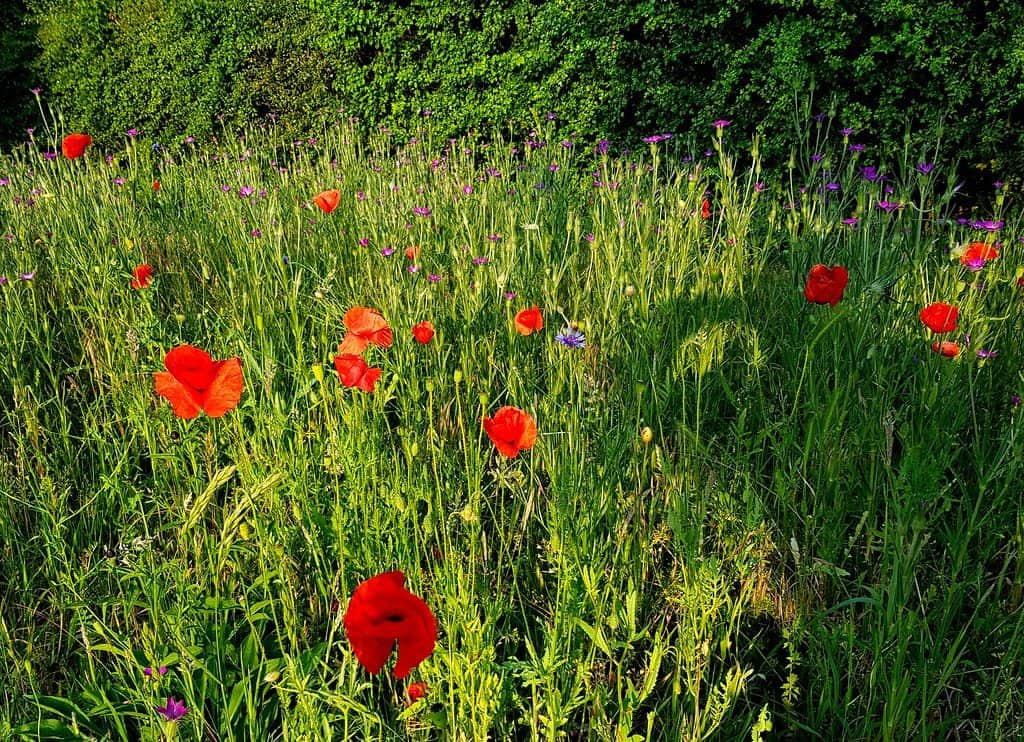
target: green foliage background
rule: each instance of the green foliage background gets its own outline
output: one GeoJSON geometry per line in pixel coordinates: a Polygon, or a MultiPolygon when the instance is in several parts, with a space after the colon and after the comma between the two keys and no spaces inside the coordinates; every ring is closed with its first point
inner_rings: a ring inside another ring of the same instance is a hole
{"type": "Polygon", "coordinates": [[[794,97],[814,90],[817,108],[838,110],[842,123],[878,144],[901,144],[909,126],[917,143],[932,142],[941,134],[946,155],[973,164],[992,160],[1013,173],[1024,171],[1019,121],[1024,110],[1024,11],[1016,0],[887,0],[880,2],[822,0],[702,1],[680,5],[643,0],[611,3],[588,0],[414,0],[410,2],[241,0],[29,0],[8,10],[0,70],[13,104],[1,121],[9,138],[24,127],[24,106],[32,84],[44,87],[47,102],[63,111],[67,126],[115,140],[132,127],[154,136],[213,134],[220,122],[243,123],[273,115],[285,126],[304,132],[342,108],[371,125],[403,126],[414,112],[429,109],[451,133],[529,119],[531,110],[556,112],[583,137],[624,137],[702,127],[725,116],[742,132],[766,134],[768,158],[789,156],[771,149],[780,132],[792,133],[794,97]]]}

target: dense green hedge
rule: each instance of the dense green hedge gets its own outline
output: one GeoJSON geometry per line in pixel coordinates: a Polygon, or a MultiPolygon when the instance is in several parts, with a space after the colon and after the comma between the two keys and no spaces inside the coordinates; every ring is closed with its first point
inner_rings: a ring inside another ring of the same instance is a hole
{"type": "Polygon", "coordinates": [[[1000,174],[1024,174],[1024,74],[1024,10],[1018,0],[816,0],[701,0],[687,5],[641,0],[614,3],[591,0],[409,0],[384,3],[359,0],[29,0],[24,23],[37,28],[38,55],[32,62],[35,83],[45,89],[45,100],[63,111],[67,125],[109,140],[134,127],[156,137],[188,133],[201,138],[217,131],[220,122],[237,123],[274,117],[279,125],[301,132],[343,109],[371,125],[401,126],[424,108],[433,111],[435,126],[448,133],[530,120],[532,111],[555,111],[579,137],[630,140],[655,132],[705,131],[717,117],[734,120],[731,135],[765,133],[767,152],[784,158],[796,121],[795,100],[814,89],[815,109],[837,111],[836,125],[853,127],[864,142],[902,146],[908,126],[915,132],[915,145],[943,138],[946,156],[973,164],[997,159],[1000,174]]]}

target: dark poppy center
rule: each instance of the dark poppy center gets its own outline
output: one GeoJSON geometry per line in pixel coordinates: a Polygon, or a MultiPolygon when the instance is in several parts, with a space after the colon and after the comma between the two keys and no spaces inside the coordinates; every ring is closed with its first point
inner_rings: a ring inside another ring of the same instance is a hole
{"type": "Polygon", "coordinates": [[[396,614],[390,614],[385,617],[385,621],[397,623],[404,621],[404,617],[400,614],[394,613],[396,614]]]}

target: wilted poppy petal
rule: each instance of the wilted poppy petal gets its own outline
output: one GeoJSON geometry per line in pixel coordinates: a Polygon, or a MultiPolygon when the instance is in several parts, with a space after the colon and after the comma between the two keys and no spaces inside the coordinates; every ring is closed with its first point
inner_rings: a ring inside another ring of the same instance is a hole
{"type": "Polygon", "coordinates": [[[216,362],[218,368],[211,384],[206,392],[203,404],[203,409],[209,417],[219,417],[236,407],[240,400],[243,390],[244,382],[240,359],[238,357],[216,362]]]}
{"type": "Polygon", "coordinates": [[[346,312],[343,322],[348,330],[368,342],[383,348],[390,347],[393,341],[393,333],[387,322],[380,313],[367,307],[354,307],[346,312]]]}
{"type": "Polygon", "coordinates": [[[338,349],[340,354],[345,355],[360,355],[370,343],[367,339],[354,333],[350,332],[345,335],[338,349]]]}
{"type": "Polygon", "coordinates": [[[155,386],[156,393],[164,397],[170,401],[173,413],[178,417],[186,419],[191,419],[196,417],[202,409],[198,396],[179,381],[170,372],[154,372],[155,386]]]}

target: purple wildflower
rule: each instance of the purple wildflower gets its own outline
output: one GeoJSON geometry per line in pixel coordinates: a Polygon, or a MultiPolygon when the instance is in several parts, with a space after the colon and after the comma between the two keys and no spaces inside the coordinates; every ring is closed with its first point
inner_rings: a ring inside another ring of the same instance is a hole
{"type": "Polygon", "coordinates": [[[580,330],[571,328],[565,328],[556,335],[555,340],[568,348],[577,349],[585,348],[585,336],[580,330]]]}
{"type": "Polygon", "coordinates": [[[997,355],[999,351],[981,348],[976,351],[976,356],[981,359],[986,359],[991,358],[997,355]]]}
{"type": "Polygon", "coordinates": [[[116,185],[120,186],[125,184],[125,178],[121,177],[115,177],[112,182],[116,185]]]}
{"type": "Polygon", "coordinates": [[[250,197],[255,191],[254,187],[248,186],[242,186],[239,190],[239,196],[245,198],[250,197]]]}
{"type": "Polygon", "coordinates": [[[600,155],[604,155],[608,152],[610,145],[610,141],[606,139],[601,139],[597,144],[595,148],[595,152],[600,155]]]}
{"type": "Polygon", "coordinates": [[[358,239],[358,244],[362,247],[366,247],[368,246],[370,242],[370,238],[366,237],[363,237],[358,239]]]}
{"type": "Polygon", "coordinates": [[[37,272],[33,271],[32,272],[22,273],[18,274],[18,280],[28,281],[33,280],[37,272]]]}
{"type": "Polygon", "coordinates": [[[179,702],[173,697],[168,697],[165,707],[156,707],[155,710],[161,714],[169,721],[176,721],[185,715],[188,711],[183,702],[179,702]]]}
{"type": "Polygon", "coordinates": [[[420,266],[416,265],[411,265],[407,267],[410,274],[414,274],[418,272],[420,270],[420,266]]]}
{"type": "Polygon", "coordinates": [[[903,207],[900,203],[889,202],[888,200],[882,200],[877,203],[877,208],[883,210],[887,213],[891,213],[894,211],[903,207]]]}
{"type": "Polygon", "coordinates": [[[497,233],[487,234],[487,239],[492,242],[496,243],[502,241],[502,236],[497,233]]]}
{"type": "Polygon", "coordinates": [[[860,171],[863,178],[869,181],[873,182],[879,179],[879,175],[875,166],[868,165],[860,168],[860,171]]]}
{"type": "Polygon", "coordinates": [[[392,255],[395,251],[394,247],[386,246],[380,250],[381,255],[385,257],[392,255]]]}
{"type": "Polygon", "coordinates": [[[472,259],[472,263],[475,265],[486,265],[490,260],[490,256],[477,256],[472,259]]]}
{"type": "Polygon", "coordinates": [[[979,230],[983,230],[992,232],[1000,230],[1004,225],[1004,221],[981,220],[977,220],[970,223],[970,226],[974,229],[979,230]]]}
{"type": "Polygon", "coordinates": [[[143,676],[149,677],[153,677],[154,673],[158,674],[158,676],[165,676],[168,670],[167,666],[160,666],[155,668],[148,666],[142,670],[143,676]]]}
{"type": "Polygon", "coordinates": [[[920,174],[925,175],[929,174],[935,167],[934,163],[926,162],[916,164],[915,168],[920,174]]]}
{"type": "Polygon", "coordinates": [[[463,186],[462,190],[465,195],[471,195],[474,191],[472,185],[468,185],[463,186]]]}
{"type": "Polygon", "coordinates": [[[8,280],[6,276],[0,275],[0,286],[6,285],[8,282],[8,280]]]}
{"type": "Polygon", "coordinates": [[[437,283],[441,280],[442,276],[438,274],[428,274],[426,279],[432,283],[437,283]]]}
{"type": "Polygon", "coordinates": [[[1022,399],[1020,395],[1014,393],[1011,396],[1011,401],[1014,407],[1019,407],[1022,403],[1022,399]]]}
{"type": "Polygon", "coordinates": [[[815,163],[820,162],[823,158],[824,156],[820,153],[813,153],[810,157],[811,161],[815,163]]]}
{"type": "Polygon", "coordinates": [[[43,153],[43,157],[48,160],[55,160],[57,157],[57,152],[48,151],[43,153]]]}
{"type": "Polygon", "coordinates": [[[130,128],[126,133],[128,137],[133,138],[137,137],[138,135],[138,130],[134,128],[130,128]]]}
{"type": "Polygon", "coordinates": [[[511,300],[517,298],[517,293],[513,291],[506,291],[502,294],[506,300],[511,300]]]}
{"type": "Polygon", "coordinates": [[[844,128],[840,130],[840,134],[841,134],[845,137],[847,137],[853,134],[854,130],[851,128],[844,128]]]}
{"type": "Polygon", "coordinates": [[[717,129],[723,129],[727,127],[731,124],[731,120],[718,119],[711,124],[717,129]]]}
{"type": "Polygon", "coordinates": [[[426,207],[413,207],[412,211],[415,215],[425,217],[430,217],[431,213],[430,209],[426,207]]]}
{"type": "Polygon", "coordinates": [[[843,224],[852,228],[855,228],[859,221],[857,217],[850,217],[842,220],[843,224]]]}
{"type": "Polygon", "coordinates": [[[864,150],[865,146],[864,144],[856,143],[854,144],[850,144],[848,148],[849,152],[858,153],[864,150]]]}

